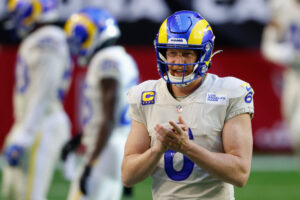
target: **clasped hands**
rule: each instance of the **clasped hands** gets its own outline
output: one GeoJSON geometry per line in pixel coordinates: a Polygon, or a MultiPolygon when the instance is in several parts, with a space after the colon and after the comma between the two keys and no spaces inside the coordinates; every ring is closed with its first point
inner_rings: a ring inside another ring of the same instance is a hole
{"type": "Polygon", "coordinates": [[[160,145],[160,149],[164,152],[168,149],[170,149],[174,151],[183,153],[186,151],[189,142],[188,127],[183,120],[181,116],[180,115],[178,119],[179,123],[178,124],[173,121],[170,121],[168,125],[164,125],[158,124],[155,126],[156,136],[158,140],[159,141],[157,145],[160,145]]]}

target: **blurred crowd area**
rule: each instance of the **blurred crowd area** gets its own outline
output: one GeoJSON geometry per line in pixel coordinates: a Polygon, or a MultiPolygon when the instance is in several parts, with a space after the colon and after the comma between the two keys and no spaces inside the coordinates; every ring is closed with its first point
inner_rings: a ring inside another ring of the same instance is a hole
{"type": "MultiPolygon", "coordinates": [[[[262,56],[260,48],[263,30],[270,18],[269,0],[60,0],[59,19],[54,23],[63,27],[66,19],[74,12],[86,6],[95,6],[107,9],[115,16],[118,21],[122,34],[118,42],[123,45],[136,61],[140,72],[140,81],[158,78],[153,42],[159,26],[165,18],[178,10],[193,10],[198,12],[211,23],[216,36],[215,45],[215,50],[222,49],[223,53],[214,57],[213,66],[209,71],[220,76],[234,76],[249,82],[254,89],[255,115],[252,121],[254,141],[254,150],[258,152],[291,152],[291,148],[288,130],[281,113],[281,95],[283,67],[268,61],[262,56]]],[[[0,115],[0,147],[13,121],[12,110],[13,70],[17,48],[20,41],[12,37],[5,27],[6,16],[4,4],[6,0],[0,0],[0,89],[1,93],[0,104],[0,111],[7,115],[0,115]]],[[[81,132],[79,103],[85,73],[85,69],[76,69],[70,91],[65,104],[66,110],[71,117],[73,133],[81,132]]]]}
{"type": "MultiPolygon", "coordinates": [[[[56,23],[62,26],[67,18],[74,12],[86,6],[94,6],[104,8],[111,12],[119,22],[122,33],[120,43],[125,44],[152,44],[154,36],[162,20],[177,10],[192,10],[197,11],[213,25],[214,31],[218,40],[217,45],[241,46],[252,47],[259,46],[262,29],[269,17],[268,0],[179,0],[93,0],[60,0],[59,16],[56,23]]],[[[14,39],[10,38],[5,27],[5,0],[0,0],[0,43],[14,43],[19,42],[14,39]]]]}

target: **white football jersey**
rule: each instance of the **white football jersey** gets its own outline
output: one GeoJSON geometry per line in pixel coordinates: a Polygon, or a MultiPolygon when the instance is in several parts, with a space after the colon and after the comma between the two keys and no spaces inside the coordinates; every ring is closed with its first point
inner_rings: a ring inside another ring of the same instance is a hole
{"type": "Polygon", "coordinates": [[[285,51],[289,53],[289,58],[292,60],[287,60],[290,67],[296,68],[300,71],[300,3],[297,2],[297,0],[272,0],[270,2],[272,14],[272,19],[276,24],[280,32],[281,42],[284,46],[283,45],[276,51],[279,51],[275,61],[280,62],[285,64],[287,63],[281,62],[285,58],[281,58],[286,55],[285,51]]]}
{"type": "MultiPolygon", "coordinates": [[[[151,138],[151,146],[155,145],[156,139],[154,127],[158,124],[168,124],[169,120],[177,121],[180,115],[189,127],[189,138],[199,145],[213,152],[224,152],[222,140],[222,130],[226,121],[231,118],[242,113],[248,113],[252,116],[254,112],[253,103],[253,90],[249,84],[238,79],[231,77],[220,78],[212,73],[207,75],[201,86],[191,94],[180,101],[178,101],[172,96],[168,90],[166,82],[163,79],[147,81],[131,89],[128,95],[128,99],[130,106],[130,117],[134,120],[143,123],[146,127],[151,138]]],[[[168,150],[161,159],[156,169],[152,175],[152,187],[153,199],[199,199],[230,200],[234,199],[234,195],[233,186],[218,179],[213,177],[180,153],[174,151],[168,150]]]]}
{"type": "Polygon", "coordinates": [[[83,143],[89,147],[93,147],[100,127],[100,123],[102,119],[102,105],[101,80],[105,78],[115,78],[118,82],[118,92],[115,112],[116,122],[112,135],[120,134],[126,137],[128,135],[131,122],[128,114],[129,106],[126,100],[127,93],[130,88],[138,83],[138,72],[136,64],[132,57],[127,53],[123,47],[119,46],[114,46],[110,47],[106,47],[95,54],[88,67],[84,89],[82,112],[82,120],[84,128],[84,136],[83,143]]]}
{"type": "Polygon", "coordinates": [[[67,42],[65,34],[63,30],[55,26],[45,26],[38,29],[23,40],[18,52],[15,73],[14,104],[14,112],[16,123],[22,124],[22,129],[25,134],[21,134],[19,141],[29,136],[28,141],[34,134],[33,133],[38,129],[42,121],[46,117],[55,113],[56,112],[64,112],[62,100],[69,87],[73,67],[70,56],[67,42]]]}

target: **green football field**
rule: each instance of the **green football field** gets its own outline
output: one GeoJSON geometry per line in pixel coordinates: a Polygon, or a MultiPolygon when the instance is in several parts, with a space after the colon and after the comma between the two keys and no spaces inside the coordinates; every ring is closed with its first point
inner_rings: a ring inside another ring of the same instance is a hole
{"type": "MultiPolygon", "coordinates": [[[[276,171],[270,172],[252,172],[248,184],[243,188],[236,188],[236,199],[239,200],[300,200],[300,175],[298,172],[276,171]]],[[[68,187],[68,183],[62,180],[61,176],[56,172],[55,180],[52,186],[49,196],[49,200],[65,200],[68,187]]],[[[131,200],[152,200],[151,191],[151,180],[149,177],[147,180],[141,183],[137,184],[134,188],[134,196],[131,200]]],[[[123,198],[123,200],[129,200],[129,198],[123,198]]]]}
{"type": "MultiPolygon", "coordinates": [[[[271,157],[269,156],[255,156],[253,160],[251,175],[246,186],[242,188],[235,188],[235,195],[237,200],[300,200],[300,170],[298,170],[298,162],[294,159],[290,157],[280,156],[271,157]]],[[[63,179],[61,170],[57,170],[48,196],[48,200],[65,200],[68,191],[69,183],[63,179]]],[[[151,180],[149,177],[147,180],[134,186],[134,196],[130,200],[150,200],[152,199],[151,194],[151,180]]],[[[130,198],[123,198],[123,200],[127,200],[130,198]]]]}

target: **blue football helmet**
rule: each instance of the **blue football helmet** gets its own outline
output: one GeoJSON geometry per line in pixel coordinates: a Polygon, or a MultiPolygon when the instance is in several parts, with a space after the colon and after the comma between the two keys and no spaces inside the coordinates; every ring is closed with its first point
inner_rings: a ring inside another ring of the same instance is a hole
{"type": "Polygon", "coordinates": [[[211,27],[207,21],[197,13],[192,11],[178,11],[172,15],[167,18],[162,24],[156,37],[154,43],[156,53],[158,73],[163,79],[169,83],[174,84],[179,87],[183,87],[187,85],[198,78],[202,77],[207,71],[210,68],[215,36],[214,35],[211,27]],[[197,60],[195,63],[181,64],[177,64],[167,63],[165,54],[167,49],[184,49],[195,50],[197,53],[197,60]],[[185,76],[183,72],[183,77],[176,77],[171,75],[168,70],[169,65],[183,65],[185,70],[187,65],[194,65],[193,73],[189,75],[185,76]]]}
{"type": "Polygon", "coordinates": [[[91,7],[89,8],[85,8],[78,12],[72,15],[67,21],[65,25],[65,29],[72,54],[78,56],[79,64],[85,65],[90,57],[95,51],[97,49],[109,44],[113,44],[118,39],[120,35],[120,31],[116,21],[112,15],[108,11],[97,8],[91,7]]]}
{"type": "Polygon", "coordinates": [[[7,0],[7,9],[9,16],[9,20],[6,24],[6,28],[16,31],[17,36],[22,37],[26,36],[28,32],[32,30],[37,22],[51,22],[57,19],[58,15],[58,4],[57,0],[7,0]]]}

